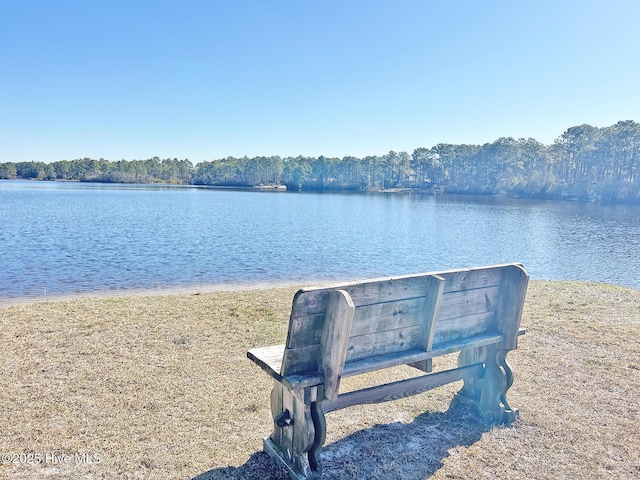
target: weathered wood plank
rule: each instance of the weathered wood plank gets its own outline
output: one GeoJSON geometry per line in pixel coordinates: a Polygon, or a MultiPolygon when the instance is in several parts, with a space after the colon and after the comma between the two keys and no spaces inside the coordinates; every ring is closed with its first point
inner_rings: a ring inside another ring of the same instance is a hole
{"type": "Polygon", "coordinates": [[[357,360],[361,358],[380,355],[418,348],[420,348],[420,340],[421,328],[420,325],[393,330],[380,332],[352,337],[349,339],[349,343],[347,351],[347,361],[357,360]]]}
{"type": "Polygon", "coordinates": [[[309,345],[320,344],[321,340],[325,316],[323,312],[315,314],[301,317],[291,317],[288,332],[286,345],[290,348],[302,347],[309,345]]]}
{"type": "Polygon", "coordinates": [[[499,360],[500,351],[496,345],[486,348],[485,359],[485,376],[481,383],[481,389],[478,407],[483,415],[495,422],[500,422],[502,418],[506,406],[501,400],[507,389],[506,382],[506,377],[503,371],[500,367],[499,360]]]}
{"type": "Polygon", "coordinates": [[[447,319],[439,319],[437,323],[437,328],[435,333],[434,342],[439,343],[476,335],[485,331],[495,330],[494,326],[495,312],[491,311],[481,313],[447,319]]]}
{"type": "MultiPolygon", "coordinates": [[[[342,375],[343,378],[395,366],[413,363],[466,349],[475,348],[502,342],[504,337],[496,332],[487,332],[482,334],[462,339],[447,342],[435,343],[431,352],[425,352],[420,348],[413,349],[349,361],[345,363],[342,375]]],[[[316,370],[307,370],[294,374],[290,374],[282,379],[282,383],[291,389],[302,388],[322,384],[322,377],[316,370]]]]}
{"type": "Polygon", "coordinates": [[[300,374],[290,375],[286,377],[283,377],[282,383],[288,388],[292,390],[309,387],[317,386],[321,386],[323,381],[323,376],[316,372],[311,371],[306,373],[300,374]]]}
{"type": "Polygon", "coordinates": [[[390,302],[424,296],[425,289],[429,275],[417,275],[412,277],[390,278],[357,283],[350,283],[333,286],[310,289],[304,289],[297,292],[294,298],[294,304],[292,308],[292,317],[306,316],[326,311],[329,291],[340,289],[345,290],[351,297],[356,307],[360,307],[373,304],[390,302]]]}
{"type": "Polygon", "coordinates": [[[432,276],[431,281],[426,293],[422,314],[420,342],[425,351],[431,351],[437,326],[437,320],[445,286],[445,281],[443,277],[436,276],[432,276]]]}
{"type": "Polygon", "coordinates": [[[359,359],[351,362],[346,363],[343,372],[343,377],[347,377],[391,367],[400,365],[413,363],[442,355],[459,351],[466,348],[474,348],[499,343],[503,340],[503,336],[495,332],[488,332],[461,340],[434,344],[432,351],[426,353],[420,349],[416,349],[392,353],[378,356],[359,359]]]}
{"type": "MultiPolygon", "coordinates": [[[[354,336],[417,325],[422,322],[425,303],[425,296],[357,307],[354,316],[351,335],[354,336]]],[[[316,344],[320,344],[324,322],[324,314],[321,313],[302,317],[291,317],[286,347],[293,348],[316,344]]]]}
{"type": "MultiPolygon", "coordinates": [[[[279,429],[281,434],[280,443],[281,448],[290,455],[293,450],[293,442],[294,430],[291,426],[287,426],[279,429]]],[[[284,388],[282,391],[282,412],[288,411],[291,417],[294,415],[294,408],[293,406],[294,402],[292,390],[284,388]]]]}
{"type": "Polygon", "coordinates": [[[501,270],[502,278],[499,297],[496,310],[496,329],[505,335],[505,342],[502,348],[513,349],[517,348],[517,339],[529,278],[527,273],[521,265],[512,265],[501,270]]]}
{"type": "MultiPolygon", "coordinates": [[[[420,349],[415,349],[398,352],[346,362],[341,376],[344,378],[382,369],[402,365],[415,363],[450,353],[458,352],[464,349],[471,349],[499,343],[503,341],[503,336],[495,332],[489,332],[463,339],[435,344],[432,351],[426,352],[420,349]]],[[[282,383],[292,390],[322,384],[322,378],[317,372],[309,371],[302,374],[290,375],[283,379],[282,383]]]]}
{"type": "Polygon", "coordinates": [[[290,428],[293,433],[293,440],[292,444],[293,460],[296,467],[308,477],[312,474],[307,455],[314,442],[315,431],[311,415],[310,404],[305,404],[304,400],[305,392],[302,390],[293,390],[293,409],[292,413],[293,423],[290,428]]]}
{"type": "MultiPolygon", "coordinates": [[[[487,347],[481,347],[477,348],[467,349],[461,351],[458,357],[458,367],[462,367],[485,361],[487,347]]],[[[458,393],[458,394],[475,401],[479,401],[482,387],[482,381],[474,378],[464,379],[463,388],[458,393]]]]}
{"type": "MultiPolygon", "coordinates": [[[[274,386],[271,393],[271,406],[272,418],[276,418],[278,415],[284,411],[283,406],[283,392],[286,388],[279,382],[274,380],[274,386]]],[[[282,443],[282,429],[277,426],[274,421],[273,430],[271,436],[272,440],[279,445],[282,443]]]]}
{"type": "MultiPolygon", "coordinates": [[[[420,349],[408,350],[385,355],[380,355],[367,359],[354,360],[346,363],[342,376],[345,377],[359,374],[399,365],[413,363],[460,350],[473,348],[503,341],[503,336],[497,333],[488,332],[484,334],[442,342],[436,337],[432,352],[425,352],[420,349]]],[[[292,389],[321,384],[323,379],[314,368],[315,363],[309,362],[306,367],[291,373],[285,378],[274,371],[280,368],[262,368],[274,378],[280,381],[292,389]]],[[[292,350],[292,360],[303,358],[312,357],[319,354],[319,345],[292,350]]],[[[272,347],[280,352],[280,357],[273,357],[272,366],[281,363],[284,350],[284,345],[272,347]]],[[[262,362],[257,361],[259,357],[251,355],[251,359],[260,366],[265,366],[262,362]]],[[[254,349],[249,352],[254,352],[265,349],[254,349]]],[[[304,363],[298,364],[304,367],[304,363]]]]}
{"type": "Polygon", "coordinates": [[[352,330],[352,336],[357,336],[386,331],[407,327],[419,325],[422,321],[422,314],[424,307],[425,297],[411,299],[371,305],[356,308],[352,330]]]}
{"type": "Polygon", "coordinates": [[[443,385],[467,378],[480,378],[484,372],[484,367],[482,363],[477,364],[399,381],[383,385],[360,390],[339,395],[336,401],[323,401],[322,408],[325,413],[355,405],[380,403],[399,399],[425,392],[443,385]]]}
{"type": "MultiPolygon", "coordinates": [[[[420,338],[419,342],[425,351],[431,350],[436,329],[436,320],[439,312],[439,308],[446,280],[442,277],[434,275],[431,282],[427,289],[424,301],[420,324],[421,328],[420,338]]],[[[428,359],[418,362],[412,363],[411,366],[428,373],[432,371],[432,359],[428,359]]]]}
{"type": "MultiPolygon", "coordinates": [[[[502,336],[495,333],[473,335],[473,337],[453,340],[436,344],[432,352],[424,352],[419,349],[385,355],[376,357],[374,362],[358,360],[346,365],[342,372],[342,377],[348,377],[385,368],[401,365],[412,365],[427,361],[440,355],[478,348],[502,342],[502,336]]],[[[322,384],[322,377],[318,374],[312,372],[307,374],[295,375],[290,375],[280,381],[291,390],[322,384]]],[[[518,335],[524,335],[526,331],[522,328],[518,331],[518,335]]],[[[476,363],[472,361],[464,364],[476,363]]]]}
{"type": "Polygon", "coordinates": [[[318,360],[320,357],[320,344],[316,344],[297,348],[285,348],[282,360],[282,364],[281,371],[286,371],[287,375],[291,375],[314,372],[317,372],[318,368],[318,360]]]}
{"type": "Polygon", "coordinates": [[[300,472],[294,464],[286,458],[285,453],[279,448],[279,444],[268,437],[269,438],[264,439],[263,446],[263,451],[276,461],[276,463],[285,469],[292,480],[309,480],[309,477],[300,472]]]}
{"type": "Polygon", "coordinates": [[[483,288],[499,285],[501,280],[500,268],[490,267],[479,267],[481,268],[466,269],[440,273],[438,274],[445,278],[445,293],[483,288]]]}
{"type": "Polygon", "coordinates": [[[285,345],[277,345],[275,346],[264,347],[252,349],[247,352],[247,357],[259,366],[271,376],[277,379],[281,378],[280,374],[283,354],[284,353],[285,345]]]}
{"type": "Polygon", "coordinates": [[[331,292],[325,318],[320,350],[319,371],[324,378],[324,394],[327,399],[334,400],[337,396],[346,355],[354,317],[355,307],[349,295],[342,289],[331,292]]]}
{"type": "Polygon", "coordinates": [[[492,286],[492,287],[470,290],[465,290],[454,292],[444,294],[441,302],[438,323],[442,320],[466,316],[479,313],[491,311],[495,311],[497,304],[499,292],[499,286],[492,286]]]}

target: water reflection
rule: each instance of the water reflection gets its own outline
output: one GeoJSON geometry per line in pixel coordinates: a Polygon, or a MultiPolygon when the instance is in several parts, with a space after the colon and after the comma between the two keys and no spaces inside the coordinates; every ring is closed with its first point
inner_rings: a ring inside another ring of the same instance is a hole
{"type": "Polygon", "coordinates": [[[640,208],[561,202],[536,201],[495,197],[287,193],[220,190],[179,186],[143,186],[42,182],[0,182],[0,246],[5,253],[0,260],[0,301],[21,297],[103,291],[191,286],[195,285],[338,280],[409,273],[515,261],[522,261],[534,278],[602,281],[639,288],[640,208]]]}

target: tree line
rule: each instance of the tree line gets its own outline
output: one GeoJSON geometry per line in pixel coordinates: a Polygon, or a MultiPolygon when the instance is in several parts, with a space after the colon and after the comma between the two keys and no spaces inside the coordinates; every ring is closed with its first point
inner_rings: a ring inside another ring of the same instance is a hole
{"type": "Polygon", "coordinates": [[[569,128],[549,147],[533,139],[504,137],[483,145],[438,144],[430,148],[416,148],[412,153],[391,151],[383,155],[360,158],[351,156],[341,158],[300,156],[282,158],[278,156],[243,158],[230,157],[193,164],[188,160],[151,158],[146,160],[116,161],[86,158],[49,163],[39,162],[0,163],[0,178],[132,183],[163,183],[245,187],[264,185],[286,185],[289,190],[351,190],[356,191],[407,190],[421,192],[446,191],[451,193],[494,194],[540,198],[561,198],[633,203],[640,203],[640,180],[637,174],[640,160],[640,124],[633,121],[621,121],[609,127],[597,128],[586,124],[569,128]]]}

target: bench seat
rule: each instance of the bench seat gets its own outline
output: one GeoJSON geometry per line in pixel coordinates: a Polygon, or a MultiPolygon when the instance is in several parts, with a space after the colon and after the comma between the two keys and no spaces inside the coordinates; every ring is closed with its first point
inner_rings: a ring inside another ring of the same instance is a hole
{"type": "MultiPolygon", "coordinates": [[[[343,370],[342,377],[347,377],[396,366],[409,364],[463,350],[471,349],[500,343],[504,340],[504,336],[496,332],[490,332],[470,337],[442,343],[433,346],[433,350],[426,352],[418,349],[414,349],[371,357],[346,363],[343,370]]],[[[319,385],[323,383],[323,376],[317,372],[310,372],[306,374],[298,374],[284,377],[280,374],[285,348],[285,344],[258,348],[247,351],[247,356],[273,378],[293,390],[319,385]]],[[[518,335],[524,335],[525,329],[519,329],[518,335]]]]}

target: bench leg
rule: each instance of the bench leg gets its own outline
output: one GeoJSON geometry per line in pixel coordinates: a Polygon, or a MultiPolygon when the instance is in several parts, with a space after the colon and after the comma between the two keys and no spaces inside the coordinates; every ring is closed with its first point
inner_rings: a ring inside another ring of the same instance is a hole
{"type": "MultiPolygon", "coordinates": [[[[479,363],[484,363],[486,356],[486,346],[477,348],[461,351],[458,358],[458,366],[462,367],[479,363]]],[[[457,393],[459,395],[472,400],[477,403],[479,402],[482,390],[482,379],[474,378],[465,378],[463,388],[457,393]]]]}
{"type": "Polygon", "coordinates": [[[511,423],[518,416],[518,410],[511,407],[506,398],[507,391],[513,385],[513,373],[506,360],[509,350],[492,347],[483,347],[475,349],[461,352],[459,358],[459,366],[481,362],[485,363],[485,373],[483,379],[465,379],[464,385],[459,394],[476,402],[482,415],[494,423],[511,423]]]}
{"type": "Polygon", "coordinates": [[[264,450],[289,472],[292,479],[314,479],[320,477],[320,467],[318,459],[318,452],[324,441],[324,417],[320,408],[320,420],[317,419],[320,402],[317,402],[317,386],[293,391],[289,390],[280,383],[275,381],[271,396],[271,408],[274,421],[274,429],[272,433],[264,442],[264,450]],[[321,427],[316,430],[316,423],[321,427]]]}

